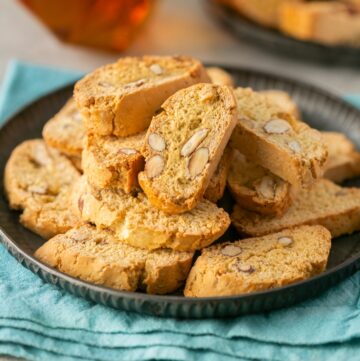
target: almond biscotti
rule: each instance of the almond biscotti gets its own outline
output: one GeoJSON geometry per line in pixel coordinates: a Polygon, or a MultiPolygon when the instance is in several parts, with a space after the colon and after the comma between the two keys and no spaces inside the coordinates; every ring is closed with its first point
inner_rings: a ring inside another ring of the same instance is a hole
{"type": "Polygon", "coordinates": [[[232,90],[228,87],[202,83],[179,91],[169,98],[162,106],[162,111],[154,117],[147,132],[144,146],[142,152],[145,157],[145,170],[139,174],[139,183],[151,203],[159,209],[170,214],[182,213],[192,209],[197,205],[203,196],[212,176],[215,171],[236,123],[236,105],[232,90]]]}
{"type": "Polygon", "coordinates": [[[310,189],[302,189],[288,210],[283,216],[279,218],[263,215],[248,211],[236,205],[231,216],[234,225],[238,231],[242,234],[253,236],[260,236],[272,233],[277,232],[283,229],[290,228],[302,225],[311,225],[318,224],[327,228],[331,233],[333,238],[345,234],[350,234],[355,231],[360,229],[360,188],[347,188],[341,187],[325,179],[321,179],[314,184],[310,189]]]}
{"type": "Polygon", "coordinates": [[[55,149],[47,146],[43,140],[37,139],[24,141],[14,149],[5,167],[4,182],[5,189],[11,208],[23,210],[20,221],[25,227],[45,238],[49,238],[57,234],[65,232],[78,224],[80,220],[69,208],[69,198],[74,182],[80,178],[80,174],[66,157],[62,155],[55,149]]]}
{"type": "Polygon", "coordinates": [[[67,233],[55,236],[40,247],[35,253],[35,257],[42,262],[63,272],[86,281],[125,291],[135,291],[139,289],[151,294],[164,294],[173,292],[183,284],[190,269],[193,256],[193,252],[176,252],[169,250],[146,251],[116,241],[110,231],[98,230],[90,225],[84,225],[78,228],[70,229],[67,233]]]}
{"type": "Polygon", "coordinates": [[[196,208],[186,213],[175,215],[168,215],[152,206],[143,193],[135,195],[127,194],[120,190],[102,189],[96,189],[90,186],[84,176],[74,186],[72,201],[72,207],[83,220],[94,224],[99,228],[107,228],[114,232],[115,237],[119,240],[135,247],[148,249],[169,248],[180,251],[193,251],[209,245],[224,234],[230,223],[229,216],[225,211],[214,204],[206,200],[201,201],[196,208]]]}
{"type": "Polygon", "coordinates": [[[226,147],[224,152],[216,169],[213,175],[210,180],[209,184],[204,194],[204,198],[214,203],[218,202],[222,197],[224,193],[226,186],[227,179],[229,171],[232,158],[232,150],[230,147],[226,147]]]}
{"type": "Polygon", "coordinates": [[[360,153],[355,148],[354,144],[343,134],[335,132],[322,132],[323,139],[328,149],[328,159],[325,165],[325,170],[324,177],[333,181],[339,183],[345,180],[360,176],[360,153]]]}
{"type": "Polygon", "coordinates": [[[322,176],[324,167],[327,157],[327,150],[320,133],[303,122],[295,120],[289,113],[283,112],[281,108],[270,102],[262,95],[247,88],[236,88],[235,93],[238,110],[238,121],[231,138],[231,147],[237,149],[251,161],[262,166],[298,188],[308,185],[322,176]]]}
{"type": "Polygon", "coordinates": [[[331,236],[329,231],[321,226],[302,226],[297,228],[287,229],[280,232],[261,237],[245,239],[230,243],[224,243],[204,249],[189,274],[184,292],[185,296],[192,297],[224,296],[250,293],[280,287],[307,279],[324,271],[326,267],[331,246],[331,236]]]}
{"type": "Polygon", "coordinates": [[[208,67],[207,66],[206,71],[210,79],[213,84],[230,86],[234,86],[234,81],[232,77],[228,72],[221,68],[217,67],[208,67]]]}
{"type": "Polygon", "coordinates": [[[291,199],[290,184],[283,180],[264,168],[254,163],[249,161],[238,151],[234,150],[229,174],[227,180],[230,191],[238,204],[243,208],[263,214],[281,216],[287,210],[291,203],[291,199]]]}
{"type": "Polygon", "coordinates": [[[145,131],[138,134],[124,138],[112,136],[97,136],[92,134],[88,134],[84,142],[84,149],[82,159],[82,166],[88,180],[94,187],[103,188],[119,188],[128,193],[138,187],[138,180],[137,182],[138,173],[144,169],[144,158],[140,152],[144,143],[145,135],[145,131]]]}
{"type": "Polygon", "coordinates": [[[48,145],[57,149],[64,154],[71,157],[80,158],[81,156],[83,145],[82,145],[86,130],[83,124],[81,116],[76,106],[74,99],[72,97],[57,114],[46,123],[43,129],[43,136],[45,141],[48,145]]]}
{"type": "Polygon", "coordinates": [[[90,132],[100,135],[113,135],[123,137],[135,134],[144,130],[149,126],[152,117],[166,99],[178,90],[200,82],[211,82],[205,70],[200,62],[189,57],[145,56],[141,57],[127,57],[119,59],[116,63],[104,66],[87,75],[75,85],[74,96],[87,128],[90,132]]]}

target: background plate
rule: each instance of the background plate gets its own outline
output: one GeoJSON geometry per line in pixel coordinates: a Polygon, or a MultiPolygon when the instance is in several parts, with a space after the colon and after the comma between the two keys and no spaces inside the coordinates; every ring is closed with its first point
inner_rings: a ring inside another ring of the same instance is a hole
{"type": "MultiPolygon", "coordinates": [[[[161,316],[192,318],[222,317],[250,313],[261,312],[288,306],[318,294],[353,273],[360,268],[360,233],[338,238],[333,243],[328,266],[326,272],[309,280],[273,290],[238,296],[199,298],[185,298],[180,295],[157,296],[144,294],[139,292],[122,292],[88,283],[66,275],[37,261],[33,256],[33,252],[44,242],[41,238],[22,227],[18,220],[19,213],[9,209],[4,194],[3,185],[1,181],[0,196],[0,236],[1,240],[17,260],[45,280],[74,294],[112,307],[161,316]]],[[[360,149],[360,111],[337,97],[315,87],[293,80],[252,70],[223,67],[232,74],[238,86],[249,86],[255,89],[282,89],[290,93],[300,107],[304,119],[316,128],[341,131],[350,137],[360,149]]],[[[73,86],[68,86],[44,97],[27,107],[15,116],[0,129],[0,176],[2,180],[4,167],[11,152],[17,144],[27,139],[40,137],[42,128],[46,121],[60,109],[71,95],[73,86]]],[[[228,236],[234,238],[234,230],[229,230],[228,236]]],[[[360,181],[356,180],[351,183],[360,186],[360,181]]]]}
{"type": "Polygon", "coordinates": [[[341,46],[327,46],[312,42],[301,41],[285,35],[278,30],[265,27],[250,21],[240,15],[235,11],[223,5],[216,3],[216,0],[203,0],[205,8],[212,17],[223,27],[241,39],[267,49],[272,52],[277,53],[281,52],[288,56],[299,59],[317,61],[326,64],[334,63],[355,66],[360,64],[360,48],[341,46]]]}

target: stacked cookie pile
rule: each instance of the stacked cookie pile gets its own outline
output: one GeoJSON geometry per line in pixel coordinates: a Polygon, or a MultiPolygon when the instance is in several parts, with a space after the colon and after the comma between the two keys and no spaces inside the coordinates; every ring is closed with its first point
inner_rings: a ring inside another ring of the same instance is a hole
{"type": "Polygon", "coordinates": [[[44,139],[26,141],[15,149],[6,167],[5,185],[11,207],[23,210],[20,220],[24,226],[49,239],[35,254],[41,261],[75,277],[117,289],[161,294],[173,292],[186,283],[184,296],[202,296],[246,293],[276,287],[310,277],[325,269],[330,250],[331,238],[360,229],[360,190],[339,187],[322,175],[337,182],[360,174],[360,155],[343,135],[335,133],[320,133],[299,120],[297,107],[285,92],[275,91],[254,92],[250,89],[234,88],[231,76],[218,68],[205,69],[200,62],[192,58],[147,56],[120,59],[117,63],[98,68],[75,85],[74,96],[45,126],[43,132],[44,139]],[[231,216],[216,204],[223,196],[227,184],[236,204],[231,216]],[[240,240],[210,245],[223,236],[232,221],[238,231],[240,240]]]}

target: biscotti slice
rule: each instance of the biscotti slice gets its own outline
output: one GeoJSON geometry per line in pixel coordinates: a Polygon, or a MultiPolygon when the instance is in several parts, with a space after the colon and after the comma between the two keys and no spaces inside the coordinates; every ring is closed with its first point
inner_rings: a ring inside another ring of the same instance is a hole
{"type": "Polygon", "coordinates": [[[232,156],[232,151],[230,147],[226,147],[222,157],[221,158],[219,164],[210,180],[209,184],[204,194],[204,198],[214,203],[218,202],[222,197],[224,193],[226,186],[227,179],[230,167],[232,156]]]}
{"type": "Polygon", "coordinates": [[[128,136],[145,130],[149,125],[152,117],[166,99],[178,90],[200,82],[211,82],[205,70],[200,62],[189,57],[144,56],[142,57],[127,57],[119,59],[116,63],[104,66],[87,75],[75,85],[74,96],[83,117],[86,126],[92,133],[100,135],[114,135],[122,137],[128,136]]]}
{"type": "Polygon", "coordinates": [[[339,183],[345,180],[360,176],[360,153],[355,148],[354,144],[343,134],[335,132],[322,132],[323,139],[328,149],[328,159],[325,165],[325,170],[324,177],[333,181],[339,183]]]}
{"type": "Polygon", "coordinates": [[[19,219],[23,225],[38,234],[45,238],[49,238],[59,233],[63,233],[75,226],[80,222],[80,218],[73,214],[69,207],[69,196],[74,182],[80,178],[80,174],[66,157],[62,155],[55,149],[47,146],[43,140],[36,139],[23,142],[14,149],[5,167],[4,183],[5,189],[9,202],[11,208],[24,210],[19,219]]]}
{"type": "Polygon", "coordinates": [[[231,146],[241,152],[249,160],[262,166],[298,188],[306,186],[322,176],[324,167],[327,157],[327,150],[320,133],[306,124],[297,120],[261,95],[248,88],[236,88],[235,93],[238,110],[238,121],[231,138],[231,146]]]}
{"type": "Polygon", "coordinates": [[[184,292],[185,296],[192,297],[224,296],[250,293],[280,287],[310,278],[324,271],[326,267],[331,246],[331,236],[329,231],[321,226],[304,226],[296,228],[284,230],[280,232],[257,238],[251,238],[229,243],[224,243],[204,249],[189,274],[184,292]]]}
{"type": "Polygon", "coordinates": [[[35,253],[35,257],[42,262],[63,272],[86,281],[125,291],[143,290],[151,294],[164,294],[173,292],[183,284],[190,269],[193,256],[193,252],[176,252],[169,250],[145,251],[116,241],[110,231],[98,230],[92,225],[84,225],[78,228],[70,229],[67,233],[55,236],[40,247],[35,253]]]}
{"type": "Polygon", "coordinates": [[[175,214],[185,212],[194,208],[202,198],[212,176],[215,171],[236,123],[236,105],[232,90],[226,86],[202,83],[179,91],[167,100],[162,106],[162,111],[154,117],[147,132],[144,146],[142,152],[145,157],[145,171],[139,174],[139,183],[151,203],[156,207],[170,214],[175,214]]]}
{"type": "Polygon", "coordinates": [[[144,143],[145,135],[145,131],[138,134],[124,138],[112,136],[97,136],[92,134],[88,134],[84,142],[84,148],[82,160],[83,169],[90,184],[99,188],[118,188],[127,193],[131,192],[134,188],[138,187],[137,174],[144,169],[144,158],[140,152],[144,143]]]}
{"type": "Polygon", "coordinates": [[[304,189],[299,193],[286,213],[281,218],[275,218],[271,216],[262,215],[248,211],[236,205],[231,216],[234,225],[238,231],[242,234],[253,236],[259,236],[302,225],[311,225],[318,224],[327,228],[331,233],[334,238],[344,234],[350,234],[357,230],[360,230],[360,188],[344,188],[337,185],[326,179],[322,179],[317,182],[309,189],[304,189]]]}
{"type": "Polygon", "coordinates": [[[46,143],[50,146],[56,148],[62,153],[68,156],[80,158],[81,156],[83,145],[82,145],[86,132],[81,116],[76,106],[74,99],[70,98],[69,100],[59,112],[45,124],[42,134],[46,143]]]}
{"type": "Polygon", "coordinates": [[[253,211],[263,214],[281,216],[287,210],[291,203],[290,184],[283,180],[264,168],[252,162],[249,162],[239,151],[234,150],[232,162],[227,180],[230,191],[239,205],[244,208],[253,211]]]}
{"type": "Polygon", "coordinates": [[[300,112],[298,107],[294,100],[293,100],[287,92],[279,90],[272,89],[270,90],[265,90],[258,92],[261,94],[265,96],[269,101],[274,103],[286,113],[289,113],[295,117],[296,119],[300,119],[300,112]]]}
{"type": "Polygon", "coordinates": [[[72,201],[73,209],[86,221],[93,223],[99,228],[107,228],[113,231],[115,236],[118,240],[136,247],[148,249],[169,248],[180,251],[193,251],[209,245],[224,234],[230,223],[230,218],[226,212],[211,202],[206,200],[201,201],[197,207],[186,213],[175,215],[168,215],[152,206],[142,192],[136,195],[126,194],[122,190],[95,189],[88,184],[86,178],[84,177],[78,181],[74,187],[72,201]]]}
{"type": "Polygon", "coordinates": [[[217,67],[207,67],[206,70],[207,73],[210,78],[210,79],[213,84],[230,86],[234,86],[234,81],[232,77],[228,72],[221,68],[217,67]]]}
{"type": "Polygon", "coordinates": [[[280,18],[279,25],[281,30],[293,37],[298,39],[318,42],[331,45],[344,44],[348,44],[354,42],[358,42],[360,38],[360,14],[350,8],[349,5],[335,1],[315,1],[311,2],[287,2],[282,5],[280,9],[280,18]]]}

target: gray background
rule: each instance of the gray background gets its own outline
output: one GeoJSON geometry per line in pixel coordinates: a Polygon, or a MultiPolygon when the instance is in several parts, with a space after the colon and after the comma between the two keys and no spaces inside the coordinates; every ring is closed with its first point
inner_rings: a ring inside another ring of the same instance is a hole
{"type": "MultiPolygon", "coordinates": [[[[360,74],[359,69],[337,66],[322,66],[284,58],[273,54],[269,54],[258,48],[240,42],[221,29],[210,19],[206,16],[200,0],[160,0],[157,8],[142,33],[125,54],[186,54],[194,56],[206,61],[245,66],[278,73],[311,82],[339,94],[350,93],[360,93],[360,74]]],[[[115,60],[119,55],[75,46],[61,43],[49,32],[15,0],[0,0],[0,83],[3,79],[9,59],[15,58],[41,64],[51,65],[58,67],[88,71],[102,64],[115,60]]],[[[9,360],[0,356],[0,361],[9,360]]]]}

